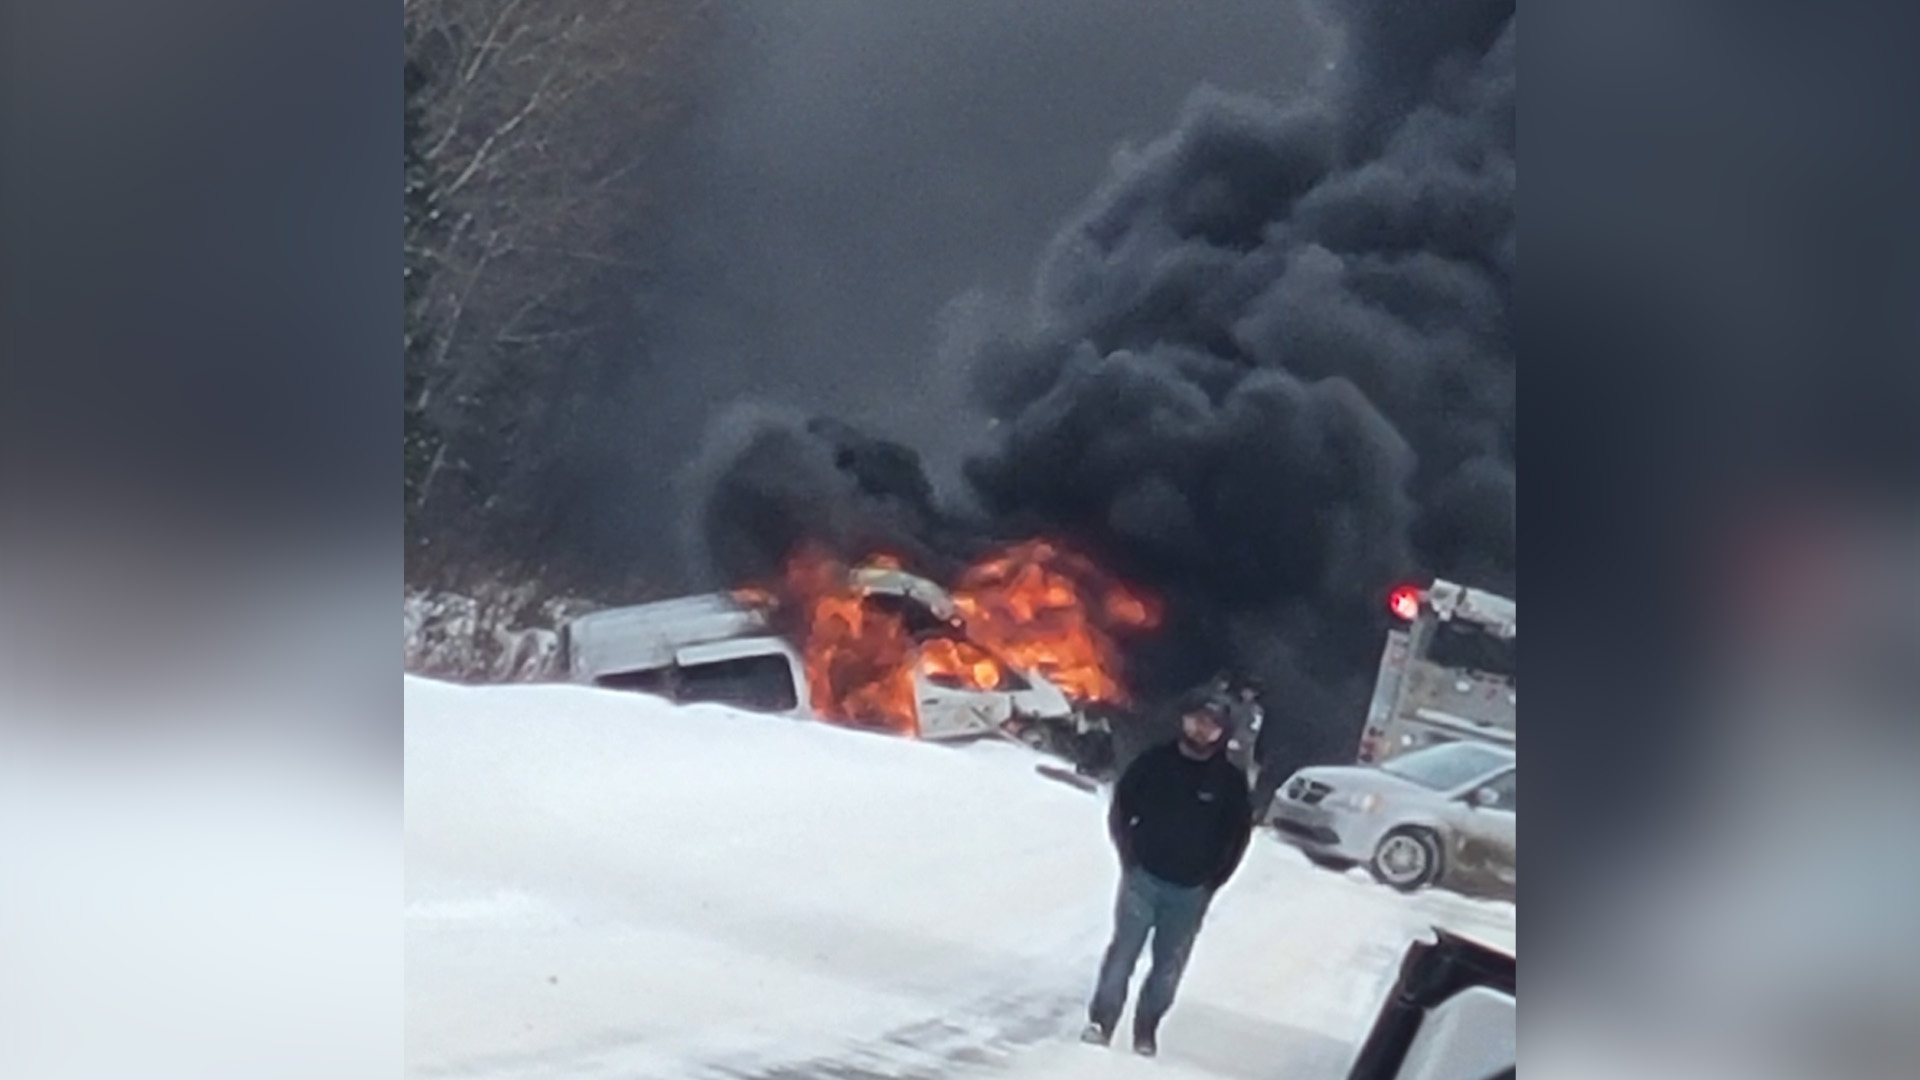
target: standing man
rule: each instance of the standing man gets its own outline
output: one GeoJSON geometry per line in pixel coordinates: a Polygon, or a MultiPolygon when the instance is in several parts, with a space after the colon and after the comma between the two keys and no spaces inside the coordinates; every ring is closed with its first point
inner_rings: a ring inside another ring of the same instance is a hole
{"type": "Polygon", "coordinates": [[[1109,813],[1109,830],[1122,866],[1113,937],[1105,953],[1083,1040],[1105,1046],[1117,1025],[1140,952],[1151,935],[1153,961],[1136,1007],[1133,1032],[1135,1052],[1151,1057],[1157,1051],[1156,1028],[1171,1005],[1195,939],[1214,894],[1238,868],[1252,830],[1247,778],[1223,756],[1229,721],[1217,696],[1204,688],[1183,701],[1179,738],[1144,752],[1127,769],[1115,787],[1109,813]]]}

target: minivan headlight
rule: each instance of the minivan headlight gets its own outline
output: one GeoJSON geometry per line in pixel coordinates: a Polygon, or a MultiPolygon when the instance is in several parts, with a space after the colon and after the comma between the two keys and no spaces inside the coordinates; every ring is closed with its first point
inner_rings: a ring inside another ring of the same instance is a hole
{"type": "Polygon", "coordinates": [[[1363,813],[1371,813],[1380,807],[1381,799],[1376,793],[1346,792],[1331,794],[1325,801],[1325,805],[1334,809],[1353,811],[1363,813]]]}

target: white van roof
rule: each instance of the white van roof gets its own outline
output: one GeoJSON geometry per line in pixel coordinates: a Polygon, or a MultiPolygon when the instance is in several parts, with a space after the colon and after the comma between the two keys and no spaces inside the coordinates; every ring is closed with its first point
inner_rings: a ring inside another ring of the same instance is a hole
{"type": "Polygon", "coordinates": [[[609,673],[641,670],[671,665],[678,650],[689,646],[769,633],[769,625],[765,613],[742,604],[726,593],[716,593],[610,609],[584,615],[570,622],[568,629],[568,665],[573,675],[590,678],[609,673]]]}
{"type": "MultiPolygon", "coordinates": [[[[648,670],[674,664],[680,649],[733,639],[767,637],[774,633],[765,610],[737,601],[731,593],[719,592],[609,609],[580,616],[568,625],[567,665],[572,676],[590,680],[606,674],[648,670]]],[[[930,580],[890,567],[862,567],[849,572],[850,585],[868,593],[895,595],[922,605],[938,617],[951,620],[958,616],[952,597],[930,580]]]]}

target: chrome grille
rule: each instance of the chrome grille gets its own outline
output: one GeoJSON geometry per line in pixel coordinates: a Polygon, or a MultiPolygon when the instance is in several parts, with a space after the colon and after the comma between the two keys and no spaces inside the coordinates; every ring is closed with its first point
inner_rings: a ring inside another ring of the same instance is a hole
{"type": "Polygon", "coordinates": [[[1294,778],[1289,784],[1286,790],[1288,799],[1308,805],[1317,805],[1332,791],[1331,786],[1324,783],[1303,778],[1294,778]]]}

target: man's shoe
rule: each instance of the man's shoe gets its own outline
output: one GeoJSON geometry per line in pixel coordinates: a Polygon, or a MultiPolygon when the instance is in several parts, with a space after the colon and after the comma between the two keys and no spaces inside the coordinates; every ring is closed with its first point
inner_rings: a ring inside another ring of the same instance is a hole
{"type": "Polygon", "coordinates": [[[1081,1041],[1087,1044],[1105,1046],[1110,1043],[1112,1032],[1110,1028],[1097,1022],[1089,1022],[1081,1034],[1081,1041]]]}
{"type": "Polygon", "coordinates": [[[1133,1047],[1135,1053],[1144,1057],[1154,1057],[1157,1053],[1157,1045],[1155,1037],[1152,1033],[1136,1032],[1134,1036],[1133,1047]]]}

